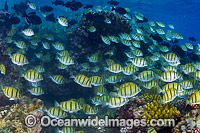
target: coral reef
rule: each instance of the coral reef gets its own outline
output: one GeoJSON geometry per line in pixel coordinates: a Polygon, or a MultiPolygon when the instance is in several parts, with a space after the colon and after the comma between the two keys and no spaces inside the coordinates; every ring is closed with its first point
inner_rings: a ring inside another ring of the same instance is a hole
{"type": "Polygon", "coordinates": [[[186,100],[184,99],[181,99],[177,100],[174,104],[174,105],[181,113],[182,114],[186,113],[185,112],[186,106],[186,100]]]}
{"type": "MultiPolygon", "coordinates": [[[[140,97],[132,98],[128,103],[121,107],[116,111],[116,118],[121,119],[121,118],[128,119],[146,119],[147,123],[149,123],[151,119],[174,119],[180,116],[180,112],[174,105],[170,103],[165,103],[167,104],[160,105],[160,101],[161,99],[160,95],[154,95],[144,94],[140,97]]],[[[137,127],[127,131],[134,132],[147,132],[148,128],[149,127],[137,127]]],[[[161,130],[161,127],[155,127],[156,130],[161,130]]]]}
{"type": "Polygon", "coordinates": [[[3,39],[1,38],[5,37],[6,33],[6,31],[10,29],[11,28],[11,24],[9,23],[8,22],[10,14],[9,13],[2,10],[0,10],[0,26],[1,24],[0,31],[0,38],[3,39]]]}
{"type": "Polygon", "coordinates": [[[104,52],[109,49],[108,48],[102,41],[100,36],[103,35],[107,36],[108,35],[117,35],[120,33],[129,33],[133,30],[132,29],[131,25],[127,22],[129,21],[123,17],[112,12],[104,11],[100,12],[90,12],[84,15],[83,16],[79,22],[79,26],[74,28],[69,33],[68,31],[67,36],[70,48],[73,52],[74,53],[70,53],[77,59],[75,60],[81,60],[81,58],[85,57],[84,53],[90,54],[94,52],[95,51],[104,52]],[[90,32],[87,30],[90,26],[94,26],[97,30],[94,32],[90,32]],[[111,20],[112,24],[105,23],[103,19],[107,18],[111,20]]]}
{"type": "Polygon", "coordinates": [[[138,117],[142,114],[140,113],[144,113],[144,108],[141,106],[143,105],[147,104],[146,103],[144,99],[140,97],[135,97],[137,98],[130,99],[130,101],[126,104],[118,109],[116,113],[117,114],[117,118],[121,119],[121,118],[125,119],[140,118],[138,117]]]}
{"type": "Polygon", "coordinates": [[[172,132],[175,133],[183,133],[183,132],[187,133],[191,133],[191,128],[189,123],[188,123],[184,120],[180,121],[173,129],[172,132]]]}
{"type": "Polygon", "coordinates": [[[38,121],[42,117],[44,113],[41,110],[43,106],[43,104],[41,100],[39,99],[35,99],[31,100],[31,99],[27,97],[23,97],[19,102],[18,104],[14,104],[10,107],[11,106],[7,106],[0,108],[1,109],[0,118],[0,132],[6,133],[23,132],[33,133],[40,132],[42,129],[41,124],[40,126],[39,121],[34,127],[30,128],[26,127],[24,123],[25,119],[26,116],[30,114],[34,115],[38,121]]]}
{"type": "Polygon", "coordinates": [[[165,103],[167,104],[160,105],[160,102],[156,101],[152,101],[154,102],[148,103],[144,106],[145,110],[144,114],[141,115],[140,118],[148,120],[147,121],[147,123],[149,123],[151,119],[173,119],[178,115],[176,114],[180,113],[174,105],[170,103],[165,103]]]}

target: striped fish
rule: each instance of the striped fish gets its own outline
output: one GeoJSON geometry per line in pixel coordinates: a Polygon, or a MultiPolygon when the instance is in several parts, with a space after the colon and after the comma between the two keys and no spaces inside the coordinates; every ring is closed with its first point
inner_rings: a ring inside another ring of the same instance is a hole
{"type": "Polygon", "coordinates": [[[74,63],[73,59],[69,56],[61,56],[57,58],[60,62],[66,65],[70,65],[74,64],[74,63]]]}
{"type": "Polygon", "coordinates": [[[82,109],[85,114],[90,115],[96,114],[93,109],[89,104],[82,104],[82,109]]]}
{"type": "Polygon", "coordinates": [[[37,65],[36,67],[35,65],[35,68],[38,72],[43,73],[41,72],[45,72],[45,70],[43,66],[41,65],[37,65]]]}
{"type": "Polygon", "coordinates": [[[108,66],[113,65],[111,64],[115,64],[115,61],[111,59],[106,59],[106,62],[108,66]]]}
{"type": "Polygon", "coordinates": [[[106,82],[114,84],[118,82],[121,82],[121,79],[119,75],[113,75],[109,76],[106,80],[106,82]]]}
{"type": "Polygon", "coordinates": [[[71,113],[76,112],[82,109],[82,108],[79,104],[78,102],[72,101],[65,101],[63,102],[62,102],[59,104],[58,105],[61,109],[67,112],[71,113]]]}
{"type": "Polygon", "coordinates": [[[54,82],[57,84],[63,84],[64,82],[64,77],[61,75],[54,75],[49,77],[52,79],[53,83],[54,82]]]}
{"type": "Polygon", "coordinates": [[[22,31],[24,34],[24,35],[29,36],[33,36],[34,34],[33,30],[29,28],[26,29],[22,31]]]}
{"type": "Polygon", "coordinates": [[[87,76],[83,75],[76,75],[78,76],[73,76],[75,82],[84,87],[92,87],[91,82],[91,81],[87,76]]]}
{"type": "Polygon", "coordinates": [[[109,45],[111,44],[111,42],[109,38],[105,36],[101,36],[102,41],[106,44],[109,45]]]}
{"type": "Polygon", "coordinates": [[[59,132],[57,133],[75,133],[76,132],[74,127],[70,127],[68,126],[67,127],[63,127],[57,131],[59,132]]]}
{"type": "Polygon", "coordinates": [[[155,76],[154,72],[150,70],[145,70],[147,71],[140,72],[137,77],[138,77],[139,80],[145,82],[147,82],[152,80],[156,77],[155,76]]]}
{"type": "Polygon", "coordinates": [[[103,79],[99,76],[92,76],[91,78],[90,76],[91,83],[92,85],[97,86],[103,85],[103,79]]]}
{"type": "Polygon", "coordinates": [[[6,71],[5,65],[3,63],[2,65],[1,63],[0,68],[1,73],[5,75],[6,71]]]}
{"type": "Polygon", "coordinates": [[[195,104],[200,104],[200,90],[194,93],[188,98],[187,103],[188,104],[192,105],[195,104]]]}
{"type": "Polygon", "coordinates": [[[30,82],[38,82],[42,80],[43,80],[43,78],[41,74],[37,71],[33,69],[28,70],[24,75],[24,78],[30,82]]]}
{"type": "Polygon", "coordinates": [[[147,89],[151,89],[153,87],[157,85],[157,80],[150,80],[152,81],[142,82],[143,87],[147,89]]]}
{"type": "Polygon", "coordinates": [[[157,133],[155,129],[153,127],[149,127],[147,133],[157,133]]]}
{"type": "Polygon", "coordinates": [[[178,83],[176,82],[173,82],[169,83],[162,87],[163,92],[164,92],[170,88],[174,88],[175,89],[179,92],[180,92],[184,91],[183,87],[178,83]]]}
{"type": "Polygon", "coordinates": [[[26,56],[23,56],[25,55],[18,53],[14,53],[16,54],[12,54],[11,59],[11,60],[14,64],[22,66],[26,64],[28,64],[28,60],[27,60],[26,56]]]}
{"type": "Polygon", "coordinates": [[[92,55],[89,57],[88,56],[89,62],[91,62],[95,63],[99,61],[99,55],[100,54],[96,53],[92,55]]]}
{"type": "Polygon", "coordinates": [[[94,92],[95,95],[99,95],[100,96],[108,94],[108,92],[106,88],[102,85],[101,86],[95,87],[94,92]]]}
{"type": "Polygon", "coordinates": [[[149,89],[145,90],[145,92],[151,95],[160,95],[162,93],[162,89],[158,86],[157,85],[149,89]]]}
{"type": "Polygon", "coordinates": [[[65,49],[63,44],[59,42],[55,42],[54,44],[53,42],[53,46],[55,49],[60,51],[65,49]]]}
{"type": "Polygon", "coordinates": [[[123,69],[123,73],[126,75],[132,75],[135,71],[136,73],[136,68],[132,66],[125,66],[123,69]]]}
{"type": "Polygon", "coordinates": [[[200,71],[196,71],[196,72],[192,74],[195,79],[199,81],[200,81],[200,71]]]}
{"type": "Polygon", "coordinates": [[[42,88],[40,87],[34,87],[28,90],[32,95],[38,96],[44,94],[44,92],[42,88]]]}
{"type": "Polygon", "coordinates": [[[128,102],[128,99],[117,96],[113,97],[109,100],[110,101],[105,104],[108,105],[110,109],[111,108],[117,108],[122,106],[128,102]]]}
{"type": "Polygon", "coordinates": [[[179,61],[179,59],[177,55],[171,52],[166,54],[162,57],[168,62],[175,62],[179,61]]]}
{"type": "Polygon", "coordinates": [[[69,52],[66,50],[62,50],[64,51],[61,51],[57,54],[60,56],[69,56],[69,52]]]}
{"type": "Polygon", "coordinates": [[[134,65],[138,67],[143,67],[147,66],[147,61],[142,57],[135,57],[137,58],[131,59],[130,60],[133,64],[134,65]]]}
{"type": "Polygon", "coordinates": [[[69,26],[68,25],[68,22],[66,18],[64,17],[58,17],[58,20],[59,24],[65,27],[69,26]]]}
{"type": "Polygon", "coordinates": [[[45,49],[50,49],[50,44],[47,42],[42,42],[44,50],[45,49]]]}
{"type": "Polygon", "coordinates": [[[120,87],[120,88],[117,93],[118,96],[124,98],[128,98],[136,96],[141,90],[140,87],[133,83],[130,84],[123,87],[120,87]]]}
{"type": "Polygon", "coordinates": [[[5,96],[9,98],[9,100],[15,100],[21,98],[22,96],[20,92],[20,91],[15,88],[6,86],[7,87],[3,87],[2,85],[3,94],[4,92],[5,96]]]}
{"type": "Polygon", "coordinates": [[[165,27],[165,24],[164,23],[159,21],[160,22],[156,22],[157,25],[161,27],[165,27]]]}
{"type": "Polygon", "coordinates": [[[103,104],[109,101],[110,99],[110,95],[103,95],[101,96],[100,96],[99,100],[100,100],[102,104],[103,104]]]}
{"type": "Polygon", "coordinates": [[[178,91],[177,90],[173,88],[169,88],[164,94],[163,96],[162,103],[165,104],[165,103],[173,101],[176,97],[177,95],[178,97],[178,91]]]}
{"type": "Polygon", "coordinates": [[[140,49],[136,49],[132,51],[135,56],[140,57],[138,56],[143,56],[143,54],[141,50],[140,49]]]}
{"type": "Polygon", "coordinates": [[[126,56],[129,58],[135,58],[136,57],[134,53],[131,51],[129,52],[125,52],[126,56]]]}
{"type": "Polygon", "coordinates": [[[180,77],[178,73],[174,71],[170,71],[172,70],[164,72],[163,72],[161,76],[160,77],[161,80],[165,82],[172,82],[176,80],[180,77]]]}
{"type": "Polygon", "coordinates": [[[180,83],[184,89],[189,89],[193,88],[193,85],[191,81],[189,80],[185,80],[181,82],[180,83]]]}
{"type": "Polygon", "coordinates": [[[52,107],[47,110],[45,110],[50,117],[53,118],[66,118],[68,116],[66,112],[64,111],[59,107],[52,107]]]}
{"type": "Polygon", "coordinates": [[[66,69],[68,66],[62,63],[58,63],[57,66],[58,69],[66,69]]]}
{"type": "Polygon", "coordinates": [[[186,42],[185,44],[188,49],[192,50],[193,48],[193,44],[191,43],[186,42]]]}
{"type": "Polygon", "coordinates": [[[23,41],[18,41],[14,43],[16,44],[16,46],[21,49],[22,48],[26,48],[27,47],[25,42],[23,41]]]}
{"type": "Polygon", "coordinates": [[[111,72],[114,73],[119,73],[123,71],[123,69],[121,65],[119,64],[113,64],[111,65],[107,68],[106,69],[111,72]]]}
{"type": "Polygon", "coordinates": [[[196,68],[193,66],[188,66],[184,68],[183,71],[185,74],[190,75],[188,74],[192,73],[196,72],[196,68]]]}

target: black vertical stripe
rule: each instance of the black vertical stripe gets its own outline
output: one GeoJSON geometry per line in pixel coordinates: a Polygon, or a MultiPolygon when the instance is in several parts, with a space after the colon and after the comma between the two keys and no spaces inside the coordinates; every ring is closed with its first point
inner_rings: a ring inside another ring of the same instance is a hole
{"type": "Polygon", "coordinates": [[[11,94],[11,99],[13,96],[13,90],[15,89],[12,89],[11,94]]]}
{"type": "Polygon", "coordinates": [[[167,94],[166,100],[170,99],[169,98],[167,90],[166,92],[166,96],[167,94]]]}
{"type": "Polygon", "coordinates": [[[36,71],[32,72],[34,73],[33,79],[35,82],[35,77],[36,71]]]}
{"type": "Polygon", "coordinates": [[[72,102],[70,100],[70,111],[72,111],[72,102]]]}
{"type": "Polygon", "coordinates": [[[67,106],[68,104],[67,103],[69,102],[65,102],[63,103],[65,106],[66,111],[67,110],[67,106]]]}
{"type": "Polygon", "coordinates": [[[15,94],[15,97],[18,98],[19,98],[19,91],[17,90],[15,94]]]}
{"type": "Polygon", "coordinates": [[[84,83],[86,76],[83,76],[84,79],[79,83],[85,84],[84,83]]]}
{"type": "MultiPolygon", "coordinates": [[[[57,115],[59,118],[61,110],[60,108],[56,109],[58,110],[58,115],[57,115]]],[[[64,111],[63,110],[63,112],[64,112],[64,111]]]]}
{"type": "MultiPolygon", "coordinates": [[[[132,92],[132,85],[130,85],[129,89],[130,87],[130,95],[134,94],[132,92]]],[[[136,86],[135,85],[135,87],[136,87],[136,86]]]]}
{"type": "Polygon", "coordinates": [[[22,60],[22,64],[25,64],[25,57],[23,56],[22,60]]]}
{"type": "Polygon", "coordinates": [[[124,87],[124,91],[125,95],[123,96],[126,96],[126,87],[124,87]]]}
{"type": "Polygon", "coordinates": [[[6,87],[7,91],[6,89],[6,93],[8,96],[9,87],[6,87]]]}
{"type": "Polygon", "coordinates": [[[193,94],[195,95],[195,102],[196,104],[197,100],[196,94],[198,93],[193,94]]]}
{"type": "Polygon", "coordinates": [[[55,108],[53,108],[53,114],[51,114],[55,116],[55,108]]]}
{"type": "Polygon", "coordinates": [[[21,61],[21,53],[19,56],[19,62],[17,62],[21,64],[20,59],[21,61]]]}
{"type": "Polygon", "coordinates": [[[75,105],[75,110],[78,110],[78,107],[76,102],[75,105]]]}
{"type": "MultiPolygon", "coordinates": [[[[90,85],[89,81],[90,83],[90,79],[86,77],[83,79],[85,80],[85,78],[87,78],[87,80],[85,84],[86,85],[90,86],[88,85],[90,85]]],[[[84,82],[83,83],[84,85],[84,82]]]]}

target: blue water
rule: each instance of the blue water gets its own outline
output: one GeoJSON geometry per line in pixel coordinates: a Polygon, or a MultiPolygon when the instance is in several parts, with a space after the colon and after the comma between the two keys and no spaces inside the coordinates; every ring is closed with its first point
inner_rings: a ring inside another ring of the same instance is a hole
{"type": "MultiPolygon", "coordinates": [[[[199,40],[200,34],[200,1],[198,0],[125,0],[127,1],[121,0],[117,0],[121,3],[117,6],[120,6],[126,8],[126,7],[130,8],[132,13],[135,11],[138,11],[144,13],[145,17],[149,19],[149,20],[158,21],[163,21],[166,25],[168,24],[172,24],[176,27],[174,31],[181,33],[184,37],[184,40],[180,40],[183,42],[188,41],[188,37],[190,36],[194,36],[197,40],[199,40]]],[[[51,4],[53,0],[34,0],[33,2],[39,6],[49,5],[53,7],[54,7],[54,12],[61,13],[66,13],[66,11],[64,7],[58,6],[57,7],[51,4]]],[[[102,7],[107,5],[107,1],[105,0],[86,0],[82,1],[80,0],[76,0],[83,3],[83,5],[90,4],[94,4],[92,5],[96,6],[100,5],[102,7]]],[[[12,7],[14,3],[20,3],[20,1],[26,1],[24,0],[8,0],[8,5],[12,7]]],[[[2,9],[4,5],[4,0],[1,0],[0,4],[0,8],[2,9]]],[[[80,10],[83,9],[82,7],[80,10]]]]}

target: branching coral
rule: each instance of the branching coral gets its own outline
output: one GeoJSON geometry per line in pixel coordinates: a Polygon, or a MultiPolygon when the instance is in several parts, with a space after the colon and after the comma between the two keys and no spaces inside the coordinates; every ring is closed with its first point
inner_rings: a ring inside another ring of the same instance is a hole
{"type": "Polygon", "coordinates": [[[172,104],[171,103],[167,103],[162,105],[160,105],[160,102],[156,101],[152,101],[154,102],[148,103],[144,106],[145,110],[144,114],[140,116],[142,118],[147,120],[147,123],[149,123],[151,119],[173,119],[177,116],[178,112],[176,107],[172,104]]]}

